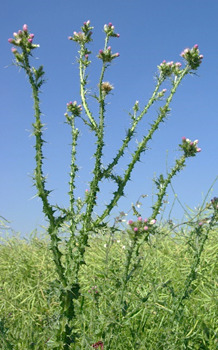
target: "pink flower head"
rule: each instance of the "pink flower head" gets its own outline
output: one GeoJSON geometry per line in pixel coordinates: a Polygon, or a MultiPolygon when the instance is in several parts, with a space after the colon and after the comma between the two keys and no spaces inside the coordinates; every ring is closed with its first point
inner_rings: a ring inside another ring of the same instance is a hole
{"type": "Polygon", "coordinates": [[[16,53],[17,51],[17,49],[13,47],[11,49],[12,53],[16,53]]]}
{"type": "Polygon", "coordinates": [[[99,54],[103,54],[103,50],[101,48],[99,51],[99,54]]]}
{"type": "Polygon", "coordinates": [[[89,57],[89,55],[87,54],[85,54],[85,58],[88,59],[89,57]]]}
{"type": "Polygon", "coordinates": [[[203,222],[199,222],[199,224],[197,225],[202,226],[203,224],[203,222]]]}
{"type": "Polygon", "coordinates": [[[153,218],[150,222],[151,225],[155,224],[156,222],[155,218],[154,220],[153,218]]]}
{"type": "Polygon", "coordinates": [[[28,41],[30,43],[32,43],[33,39],[32,41],[32,38],[29,38],[28,41]]]}
{"type": "Polygon", "coordinates": [[[165,88],[161,91],[164,93],[168,90],[165,88]]]}
{"type": "Polygon", "coordinates": [[[14,39],[10,38],[8,40],[9,43],[13,43],[14,39]]]}
{"type": "Polygon", "coordinates": [[[90,24],[90,20],[89,20],[85,22],[84,21],[84,26],[88,26],[90,24]]]}
{"type": "Polygon", "coordinates": [[[185,142],[186,141],[186,137],[182,137],[182,141],[185,142]]]}
{"type": "Polygon", "coordinates": [[[133,224],[133,220],[129,220],[127,223],[128,225],[132,225],[133,224]]]}
{"type": "Polygon", "coordinates": [[[34,34],[32,33],[28,35],[30,36],[29,37],[32,39],[34,38],[34,34]]]}
{"type": "Polygon", "coordinates": [[[138,228],[136,227],[134,227],[134,231],[137,232],[138,230],[138,228]]]}
{"type": "Polygon", "coordinates": [[[111,46],[108,46],[107,50],[111,51],[111,46]]]}
{"type": "Polygon", "coordinates": [[[110,22],[109,21],[108,27],[112,27],[112,23],[110,22]]]}
{"type": "Polygon", "coordinates": [[[117,33],[116,36],[118,39],[120,36],[120,34],[117,33]]]}
{"type": "Polygon", "coordinates": [[[203,59],[204,56],[203,55],[199,55],[199,58],[202,59],[203,59]]]}
{"type": "Polygon", "coordinates": [[[85,191],[86,193],[90,191],[88,190],[87,188],[85,191]]]}
{"type": "Polygon", "coordinates": [[[18,35],[15,31],[13,34],[14,38],[15,37],[18,35]]]}
{"type": "Polygon", "coordinates": [[[28,31],[28,27],[27,24],[24,24],[23,27],[23,31],[27,32],[28,31]]]}
{"type": "Polygon", "coordinates": [[[149,221],[148,220],[146,217],[144,220],[145,223],[149,221]]]}
{"type": "Polygon", "coordinates": [[[197,148],[196,150],[197,152],[201,152],[201,148],[197,148]]]}
{"type": "Polygon", "coordinates": [[[175,64],[177,67],[181,67],[182,64],[180,62],[176,62],[175,64]]]}
{"type": "Polygon", "coordinates": [[[138,221],[142,221],[142,217],[138,217],[138,221]]]}
{"type": "Polygon", "coordinates": [[[198,44],[195,44],[194,47],[196,49],[198,49],[198,44]]]}
{"type": "Polygon", "coordinates": [[[147,231],[148,230],[148,226],[144,226],[144,230],[147,231]]]}
{"type": "Polygon", "coordinates": [[[114,55],[115,57],[119,57],[121,55],[119,53],[115,53],[114,55]]]}
{"type": "Polygon", "coordinates": [[[72,36],[68,36],[68,40],[72,40],[73,39],[72,36]]]}

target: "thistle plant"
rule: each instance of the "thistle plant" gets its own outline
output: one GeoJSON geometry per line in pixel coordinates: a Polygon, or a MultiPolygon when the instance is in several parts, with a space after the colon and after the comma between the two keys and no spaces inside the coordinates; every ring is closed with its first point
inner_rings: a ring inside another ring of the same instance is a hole
{"type": "MultiPolygon", "coordinates": [[[[42,201],[43,211],[48,221],[48,233],[50,237],[50,247],[56,269],[60,304],[59,314],[53,337],[49,341],[47,345],[54,349],[75,349],[80,333],[75,324],[79,312],[77,307],[79,300],[82,300],[79,275],[81,268],[85,263],[85,253],[92,233],[108,228],[107,219],[122,196],[136,164],[140,160],[155,132],[170,113],[170,105],[179,85],[186,76],[197,70],[202,61],[203,57],[200,53],[197,45],[190,49],[186,49],[180,54],[184,59],[185,64],[183,68],[180,62],[168,62],[164,61],[159,65],[155,88],[148,101],[141,110],[138,101],[136,101],[130,114],[131,121],[125,137],[113,158],[108,164],[103,164],[103,156],[106,151],[104,142],[105,136],[105,125],[106,99],[114,88],[112,84],[105,80],[105,73],[113,61],[118,59],[120,53],[114,53],[109,43],[111,39],[120,37],[112,23],[105,24],[104,28],[105,38],[104,47],[99,50],[97,57],[102,66],[98,85],[98,93],[93,96],[98,103],[98,116],[92,112],[88,102],[88,91],[87,87],[88,77],[87,70],[91,64],[89,43],[92,41],[92,27],[89,20],[81,26],[81,31],[73,33],[68,39],[79,46],[78,57],[81,104],[71,101],[67,103],[65,116],[67,124],[71,127],[71,159],[69,179],[69,207],[66,209],[50,203],[49,196],[50,192],[47,188],[46,179],[43,172],[43,126],[39,95],[41,87],[44,83],[44,70],[42,65],[36,68],[30,63],[34,50],[40,46],[33,43],[34,34],[30,33],[26,24],[8,40],[13,46],[14,63],[25,71],[30,83],[34,103],[35,119],[33,124],[33,134],[35,138],[35,157],[34,184],[42,201]],[[84,123],[85,127],[93,133],[96,140],[95,161],[88,190],[77,199],[75,195],[76,179],[79,168],[77,164],[77,148],[79,132],[77,125],[79,119],[84,123]],[[115,169],[119,164],[135,134],[138,126],[151,107],[157,101],[162,101],[162,105],[159,109],[156,119],[151,123],[148,131],[137,145],[122,175],[117,175],[115,169]],[[110,200],[98,215],[93,211],[97,205],[96,199],[100,189],[99,185],[105,181],[111,180],[115,185],[115,189],[110,200]],[[69,237],[65,243],[60,236],[61,229],[67,225],[69,232],[69,237]],[[171,87],[168,93],[164,85],[168,79],[171,83],[171,87]]],[[[156,182],[157,190],[157,199],[152,208],[152,215],[144,220],[140,214],[136,222],[129,221],[128,235],[131,242],[127,250],[125,268],[121,288],[119,317],[124,317],[129,305],[125,298],[128,282],[140,264],[140,246],[156,233],[157,218],[169,185],[174,177],[185,167],[187,158],[195,156],[200,150],[197,139],[193,142],[183,137],[180,146],[182,154],[165,178],[162,174],[156,182]]],[[[98,340],[91,347],[103,349],[104,343],[98,340]]],[[[117,230],[114,226],[110,230],[117,230]]]]}

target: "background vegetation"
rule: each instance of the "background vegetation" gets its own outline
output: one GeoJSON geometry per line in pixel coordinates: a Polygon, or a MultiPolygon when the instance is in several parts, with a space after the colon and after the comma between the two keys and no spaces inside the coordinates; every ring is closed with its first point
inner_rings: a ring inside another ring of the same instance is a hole
{"type": "MultiPolygon", "coordinates": [[[[77,314],[82,316],[76,320],[76,327],[81,343],[74,349],[91,349],[96,342],[102,341],[105,349],[213,349],[217,348],[217,285],[216,281],[217,275],[217,229],[210,231],[204,243],[204,248],[199,257],[199,247],[201,239],[191,228],[189,223],[174,230],[167,224],[159,225],[155,237],[151,238],[144,245],[140,255],[140,265],[128,285],[125,292],[126,309],[119,316],[119,306],[122,280],[124,271],[125,254],[130,243],[129,237],[126,231],[111,234],[105,231],[103,236],[94,235],[90,240],[90,246],[85,253],[85,264],[80,272],[81,295],[77,303],[77,314]]],[[[17,236],[1,240],[0,251],[0,329],[1,349],[12,349],[16,350],[33,349],[45,349],[50,347],[49,341],[58,322],[59,296],[60,291],[56,285],[56,274],[47,237],[38,237],[34,236],[28,241],[17,236]]],[[[206,224],[202,234],[205,238],[206,224]]]]}

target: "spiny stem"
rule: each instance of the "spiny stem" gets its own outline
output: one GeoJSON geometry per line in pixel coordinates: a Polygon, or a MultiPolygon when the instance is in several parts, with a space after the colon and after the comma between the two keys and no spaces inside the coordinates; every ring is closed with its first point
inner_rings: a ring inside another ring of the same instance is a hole
{"type": "Polygon", "coordinates": [[[174,84],[170,94],[166,101],[165,107],[161,108],[160,113],[158,117],[152,125],[148,133],[139,144],[135,152],[132,157],[132,161],[129,164],[126,171],[125,172],[123,180],[120,183],[116,192],[115,192],[113,197],[111,201],[101,216],[97,219],[96,223],[100,222],[106,217],[110,214],[111,210],[115,207],[120,197],[124,195],[123,191],[127,183],[130,178],[130,176],[135,165],[140,159],[140,157],[141,153],[145,151],[147,143],[152,137],[154,133],[158,128],[159,124],[163,121],[167,114],[170,102],[171,102],[174,95],[181,81],[184,77],[190,71],[190,67],[186,66],[180,76],[174,84]]]}
{"type": "Polygon", "coordinates": [[[35,117],[35,122],[33,125],[36,142],[35,144],[36,154],[35,156],[36,162],[35,174],[34,174],[36,189],[37,187],[39,197],[41,198],[43,205],[43,211],[48,218],[50,224],[48,229],[51,239],[51,249],[53,253],[55,263],[58,274],[59,274],[60,280],[64,281],[64,269],[61,262],[61,258],[62,254],[58,247],[58,241],[57,234],[56,230],[58,225],[57,224],[54,215],[55,210],[53,208],[49,203],[48,200],[49,191],[45,189],[45,178],[43,175],[42,165],[43,163],[43,156],[42,147],[44,142],[42,138],[42,129],[43,125],[41,122],[41,113],[39,105],[40,104],[38,87],[36,86],[34,78],[31,69],[28,58],[28,54],[25,49],[23,49],[24,59],[24,68],[28,76],[31,86],[33,94],[34,105],[35,117]]]}
{"type": "Polygon", "coordinates": [[[86,68],[83,63],[83,56],[85,51],[85,47],[83,43],[82,42],[81,46],[79,63],[80,82],[80,92],[82,103],[82,104],[90,122],[94,130],[97,130],[97,125],[88,106],[86,98],[86,94],[85,89],[86,83],[85,74],[86,68]]]}
{"type": "Polygon", "coordinates": [[[174,167],[168,175],[164,182],[161,185],[161,187],[158,194],[157,195],[158,198],[156,202],[152,208],[153,210],[152,214],[150,218],[151,219],[156,219],[156,218],[163,203],[163,199],[166,193],[166,190],[168,186],[171,182],[172,178],[185,166],[185,162],[186,158],[185,155],[182,155],[182,156],[180,159],[176,160],[176,163],[174,167]]]}
{"type": "Polygon", "coordinates": [[[133,136],[136,128],[138,124],[143,117],[148,111],[149,109],[155,101],[156,99],[156,95],[160,87],[164,80],[164,78],[160,77],[159,78],[156,87],[152,95],[147,104],[139,116],[134,120],[133,121],[131,127],[128,129],[126,137],[123,142],[123,143],[118,151],[116,156],[113,160],[102,173],[102,178],[108,176],[116,165],[117,165],[120,158],[124,155],[124,151],[127,147],[133,136]]]}

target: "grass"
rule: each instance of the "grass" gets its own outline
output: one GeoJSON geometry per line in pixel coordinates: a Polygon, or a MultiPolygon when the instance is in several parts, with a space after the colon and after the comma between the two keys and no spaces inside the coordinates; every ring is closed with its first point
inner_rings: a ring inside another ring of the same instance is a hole
{"type": "MultiPolygon", "coordinates": [[[[91,345],[99,340],[103,341],[106,350],[112,349],[143,350],[203,349],[213,350],[217,349],[217,285],[216,281],[217,273],[217,230],[210,232],[191,284],[187,289],[186,294],[183,299],[187,279],[192,269],[195,258],[195,248],[187,230],[183,229],[172,235],[168,227],[159,227],[157,236],[144,245],[140,256],[141,260],[138,268],[133,274],[126,289],[122,289],[122,277],[125,267],[125,255],[128,248],[129,240],[126,234],[97,236],[90,239],[90,246],[86,253],[85,264],[80,272],[81,295],[76,306],[78,316],[76,326],[79,339],[77,349],[92,349],[91,345]],[[120,299],[124,300],[124,307],[120,308],[120,299]]],[[[34,349],[41,350],[50,348],[52,333],[58,322],[58,312],[59,308],[58,297],[59,291],[56,286],[56,275],[50,252],[48,239],[33,237],[28,241],[15,236],[1,241],[0,248],[0,341],[2,350],[12,349],[17,350],[34,349]]]]}

